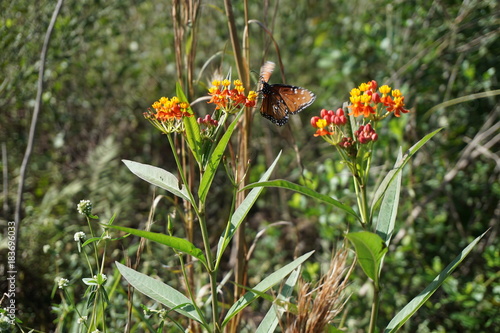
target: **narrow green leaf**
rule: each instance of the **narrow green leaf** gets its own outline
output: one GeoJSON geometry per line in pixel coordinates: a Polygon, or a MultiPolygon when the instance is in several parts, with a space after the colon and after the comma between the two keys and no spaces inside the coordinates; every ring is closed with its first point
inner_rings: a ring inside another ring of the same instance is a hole
{"type": "MultiPolygon", "coordinates": [[[[201,164],[201,155],[202,139],[200,134],[200,130],[199,126],[197,122],[196,116],[190,106],[187,111],[194,116],[188,117],[183,117],[183,121],[185,129],[186,139],[188,145],[195,159],[200,166],[201,164]]],[[[189,103],[182,89],[181,85],[178,82],[176,85],[176,94],[180,101],[189,103]]]]}
{"type": "Polygon", "coordinates": [[[242,109],[237,115],[224,134],[218,143],[216,147],[209,158],[202,177],[200,183],[198,192],[200,201],[205,202],[207,195],[225,150],[228,143],[241,115],[244,113],[242,109]]]}
{"type": "MultiPolygon", "coordinates": [[[[249,193],[242,202],[237,208],[231,217],[229,222],[230,224],[223,234],[221,236],[218,243],[217,256],[217,263],[220,261],[224,252],[235,233],[238,228],[244,220],[246,216],[263,190],[263,187],[254,187],[249,193]]],[[[278,155],[274,161],[268,169],[262,176],[259,181],[264,181],[268,180],[276,165],[281,155],[281,150],[278,155]]]]}
{"type": "Polygon", "coordinates": [[[89,244],[93,242],[98,241],[102,238],[100,237],[92,237],[94,238],[90,238],[85,241],[81,246],[84,247],[89,244]]]}
{"type": "MultiPolygon", "coordinates": [[[[395,181],[391,182],[385,194],[381,205],[376,227],[376,233],[383,239],[388,247],[391,239],[395,224],[398,209],[401,186],[402,176],[402,172],[399,172],[396,177],[395,181]]],[[[402,152],[400,148],[396,164],[398,164],[402,158],[402,152]]]]}
{"type": "Polygon", "coordinates": [[[207,322],[196,310],[194,305],[189,298],[170,286],[162,282],[119,263],[120,262],[115,262],[119,271],[126,280],[137,290],[147,296],[159,302],[181,314],[189,318],[197,321],[207,327],[207,322]]]}
{"type": "MultiPolygon", "coordinates": [[[[283,307],[273,303],[272,305],[261,322],[255,333],[263,333],[274,332],[285,309],[283,307]]],[[[279,294],[277,300],[285,303],[292,293],[295,286],[300,275],[300,266],[290,274],[279,294]]]]}
{"type": "Polygon", "coordinates": [[[442,129],[441,128],[428,134],[408,150],[399,163],[396,163],[395,167],[391,170],[390,170],[377,189],[373,198],[371,210],[371,214],[372,216],[379,205],[388,187],[393,180],[396,176],[408,162],[411,157],[428,141],[442,129]]]}
{"type": "Polygon", "coordinates": [[[124,164],[128,167],[130,171],[140,178],[154,185],[166,190],[171,193],[189,202],[190,202],[189,196],[187,190],[185,186],[180,184],[179,180],[171,173],[163,169],[149,165],[136,162],[128,160],[122,160],[124,164]]]}
{"type": "Polygon", "coordinates": [[[347,234],[346,237],[348,239],[353,243],[357,257],[359,263],[366,275],[373,280],[376,286],[378,286],[379,273],[382,259],[387,250],[385,243],[377,234],[366,231],[356,232],[347,234]]]}
{"type": "Polygon", "coordinates": [[[173,248],[179,251],[183,252],[192,256],[198,259],[206,265],[207,263],[206,259],[202,250],[198,248],[190,242],[188,240],[159,233],[152,232],[125,227],[120,226],[116,226],[104,225],[106,226],[115,229],[123,231],[134,235],[148,239],[156,242],[173,248]]]}
{"type": "Polygon", "coordinates": [[[321,194],[307,187],[292,183],[288,181],[284,180],[272,180],[274,181],[259,182],[248,185],[243,189],[247,189],[257,187],[277,187],[289,189],[299,193],[303,194],[339,208],[348,214],[354,217],[359,220],[359,218],[355,211],[350,207],[344,204],[338,200],[331,197],[327,195],[321,194]]]}
{"type": "Polygon", "coordinates": [[[418,295],[412,300],[393,318],[383,332],[388,333],[396,332],[432,295],[451,274],[455,269],[467,256],[471,251],[489,230],[489,229],[474,240],[465,248],[461,252],[429,285],[418,295]]]}
{"type": "MultiPolygon", "coordinates": [[[[280,282],[283,278],[289,274],[299,266],[315,252],[313,251],[305,254],[278,270],[271,274],[254,287],[253,290],[259,292],[265,292],[280,282]]],[[[238,301],[234,303],[228,311],[226,315],[222,324],[223,328],[235,315],[241,311],[253,301],[258,298],[258,293],[251,291],[247,291],[238,301]]]]}

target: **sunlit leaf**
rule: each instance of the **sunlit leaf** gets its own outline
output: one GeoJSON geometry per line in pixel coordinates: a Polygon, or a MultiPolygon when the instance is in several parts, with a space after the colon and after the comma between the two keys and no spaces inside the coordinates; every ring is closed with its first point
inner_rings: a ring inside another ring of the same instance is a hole
{"type": "MultiPolygon", "coordinates": [[[[389,185],[385,193],[382,203],[380,207],[380,211],[378,216],[376,228],[376,233],[383,239],[388,247],[394,228],[399,204],[399,200],[401,187],[402,176],[402,172],[398,172],[394,180],[389,185]]],[[[396,163],[397,165],[402,157],[402,153],[400,149],[396,163]]]]}
{"type": "Polygon", "coordinates": [[[355,248],[357,259],[360,265],[367,276],[374,281],[375,285],[378,286],[379,273],[382,259],[387,250],[385,243],[377,234],[365,231],[360,232],[347,233],[346,238],[352,242],[355,248]]]}
{"type": "Polygon", "coordinates": [[[190,202],[189,196],[187,191],[184,185],[180,184],[179,180],[171,173],[163,169],[153,166],[132,161],[128,160],[123,160],[123,162],[129,169],[133,173],[140,178],[146,181],[151,184],[159,187],[166,190],[171,193],[185,200],[190,202]]]}
{"type": "Polygon", "coordinates": [[[319,200],[336,207],[340,209],[359,220],[359,218],[355,211],[350,207],[335,199],[327,195],[322,194],[315,191],[307,187],[292,183],[288,181],[284,180],[272,180],[274,181],[259,182],[251,184],[245,187],[245,189],[248,189],[256,187],[277,187],[289,189],[294,191],[308,196],[315,199],[319,200]]]}
{"type": "Polygon", "coordinates": [[[259,297],[258,293],[264,292],[268,290],[272,287],[277,284],[285,277],[298,267],[314,253],[314,251],[305,254],[270,275],[263,280],[252,289],[257,292],[249,291],[242,296],[238,301],[234,303],[228,311],[221,326],[224,326],[237,314],[241,311],[247,306],[259,297]]]}
{"type": "MultiPolygon", "coordinates": [[[[222,255],[229,244],[230,241],[252,207],[263,189],[263,187],[254,187],[248,194],[243,201],[237,208],[231,217],[230,222],[229,220],[230,225],[228,225],[224,233],[219,240],[217,252],[217,263],[221,260],[222,255]]],[[[269,178],[277,163],[281,155],[281,150],[280,152],[272,164],[268,169],[263,175],[259,181],[265,181],[269,178]]]]}
{"type": "Polygon", "coordinates": [[[440,274],[436,276],[434,280],[418,295],[412,300],[393,318],[383,332],[388,333],[396,332],[399,328],[403,326],[406,321],[422,306],[452,273],[455,269],[466,257],[482,238],[489,230],[478,237],[465,248],[461,252],[440,274]]]}
{"type": "Polygon", "coordinates": [[[147,296],[159,302],[181,314],[191,319],[198,321],[206,326],[206,320],[196,311],[195,307],[189,298],[170,286],[160,281],[119,263],[120,262],[115,262],[119,271],[126,280],[137,290],[147,296]]]}
{"type": "Polygon", "coordinates": [[[399,163],[396,163],[395,167],[387,173],[386,177],[382,181],[376,191],[372,202],[371,213],[372,216],[379,205],[386,191],[390,184],[395,178],[397,175],[408,162],[413,155],[428,141],[442,129],[440,128],[428,134],[408,150],[399,163]]]}
{"type": "Polygon", "coordinates": [[[198,194],[200,199],[200,201],[204,202],[216,173],[217,169],[224,154],[227,145],[242,113],[242,110],[235,118],[225,132],[221,139],[218,143],[216,147],[209,157],[207,164],[204,169],[203,175],[200,182],[198,194]]]}
{"type": "MultiPolygon", "coordinates": [[[[274,332],[280,320],[281,316],[285,310],[283,307],[273,303],[272,305],[261,322],[255,333],[263,333],[274,332]]],[[[278,301],[286,302],[292,293],[295,285],[300,275],[300,267],[293,271],[290,275],[286,281],[277,298],[278,301]]]]}
{"type": "Polygon", "coordinates": [[[205,256],[202,250],[193,245],[192,243],[185,239],[171,236],[163,234],[131,228],[119,226],[113,226],[105,225],[108,227],[119,230],[141,237],[151,240],[156,242],[173,248],[177,250],[190,255],[198,259],[205,264],[207,263],[205,256]]]}

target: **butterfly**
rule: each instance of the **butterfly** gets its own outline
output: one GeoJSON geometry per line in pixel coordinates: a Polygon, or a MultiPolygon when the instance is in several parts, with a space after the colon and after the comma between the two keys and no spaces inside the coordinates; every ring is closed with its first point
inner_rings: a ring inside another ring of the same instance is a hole
{"type": "Polygon", "coordinates": [[[316,98],[315,94],[304,88],[296,86],[281,84],[269,84],[268,81],[276,64],[269,61],[262,65],[260,77],[262,87],[259,92],[262,94],[263,98],[260,111],[261,115],[277,125],[282,126],[287,123],[290,114],[295,114],[303,110],[314,102],[316,98]]]}

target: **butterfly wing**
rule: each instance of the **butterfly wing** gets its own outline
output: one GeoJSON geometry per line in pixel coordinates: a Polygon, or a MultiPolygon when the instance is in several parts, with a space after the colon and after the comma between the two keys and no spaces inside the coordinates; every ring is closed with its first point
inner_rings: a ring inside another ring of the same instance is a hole
{"type": "Polygon", "coordinates": [[[282,98],[276,85],[269,85],[266,81],[262,81],[263,86],[261,90],[262,96],[263,94],[263,99],[260,111],[261,115],[268,119],[272,122],[282,127],[288,120],[288,115],[289,111],[287,106],[285,102],[282,98]]]}
{"type": "MultiPolygon", "coordinates": [[[[260,80],[264,82],[268,82],[273,71],[275,67],[275,63],[270,61],[268,61],[261,67],[260,76],[260,80]]],[[[262,89],[262,86],[259,88],[262,89]]]]}
{"type": "Polygon", "coordinates": [[[279,126],[286,124],[289,114],[295,114],[301,111],[313,103],[316,97],[311,91],[300,87],[282,84],[268,84],[269,79],[275,67],[273,62],[267,61],[261,68],[260,78],[261,82],[261,86],[260,93],[262,94],[263,98],[260,111],[263,116],[279,126]]]}
{"type": "Polygon", "coordinates": [[[273,85],[273,89],[275,85],[277,86],[279,94],[284,103],[286,104],[288,113],[291,114],[295,114],[303,110],[314,102],[316,98],[315,94],[308,90],[304,88],[293,86],[278,84],[273,85]]]}

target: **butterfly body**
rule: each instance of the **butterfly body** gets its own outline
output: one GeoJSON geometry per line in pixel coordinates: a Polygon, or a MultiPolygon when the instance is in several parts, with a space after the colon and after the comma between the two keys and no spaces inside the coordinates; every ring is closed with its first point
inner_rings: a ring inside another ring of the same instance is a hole
{"type": "Polygon", "coordinates": [[[262,86],[260,92],[263,97],[261,108],[261,115],[277,125],[282,126],[287,123],[290,114],[296,114],[312,104],[316,97],[311,91],[301,87],[283,84],[269,84],[268,81],[274,67],[274,63],[270,62],[266,62],[261,70],[261,82],[262,86]]]}

